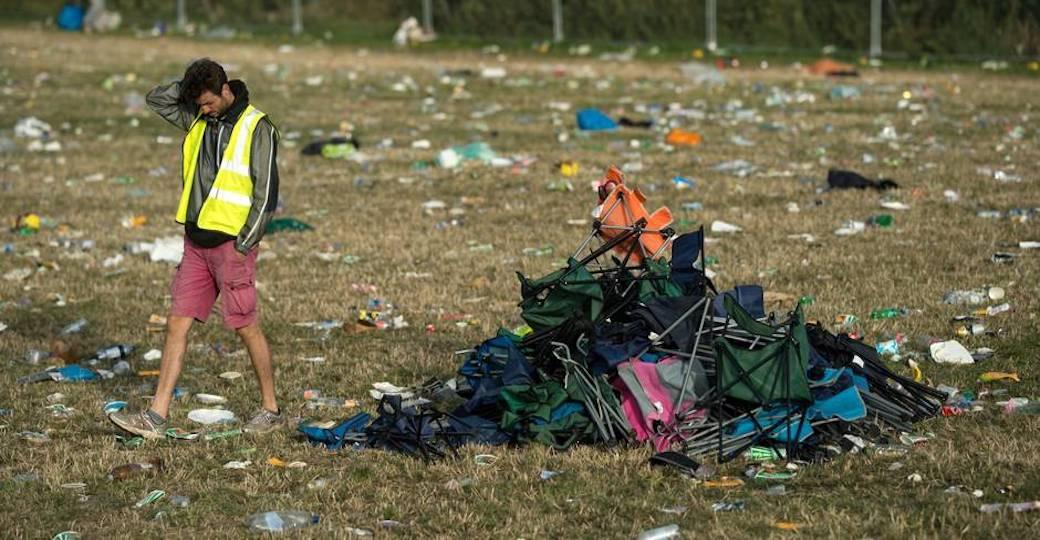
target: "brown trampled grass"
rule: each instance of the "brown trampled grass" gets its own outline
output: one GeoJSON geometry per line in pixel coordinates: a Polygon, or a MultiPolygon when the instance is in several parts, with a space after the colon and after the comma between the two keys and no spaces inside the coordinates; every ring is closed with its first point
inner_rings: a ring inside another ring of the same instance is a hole
{"type": "MultiPolygon", "coordinates": [[[[1003,387],[972,382],[984,370],[1018,370],[1024,382],[1007,386],[1010,396],[1036,396],[1037,255],[1023,251],[1015,265],[995,265],[988,259],[1001,243],[1040,239],[1035,220],[979,219],[977,210],[1037,206],[1035,80],[990,74],[869,71],[858,81],[864,97],[846,102],[827,99],[833,84],[786,67],[730,72],[727,87],[704,88],[683,80],[672,64],[508,59],[505,82],[469,78],[452,99],[457,81],[442,82],[439,70],[498,65],[497,59],[466,52],[420,56],[310,46],[282,54],[273,46],[80,36],[8,29],[3,32],[0,125],[6,138],[17,119],[33,114],[53,125],[64,148],[60,153],[27,153],[25,139],[0,156],[0,195],[5,218],[33,211],[63,224],[65,233],[96,241],[96,248],[83,254],[58,246],[56,228],[26,238],[3,233],[14,252],[0,255],[0,275],[25,266],[40,269],[25,281],[0,280],[0,360],[0,407],[14,410],[0,420],[0,520],[8,537],[46,537],[71,528],[87,537],[244,536],[243,518],[264,509],[304,509],[323,516],[304,536],[348,537],[352,527],[375,529],[380,536],[505,538],[630,537],[655,526],[678,522],[687,537],[1031,537],[1036,515],[983,515],[978,503],[1040,499],[1035,448],[1036,419],[1004,416],[988,397],[983,412],[920,425],[937,437],[904,459],[850,456],[802,471],[783,497],[769,497],[759,483],[732,490],[710,490],[646,466],[647,449],[468,449],[459,460],[429,464],[387,452],[323,452],[286,433],[258,440],[147,444],[136,450],[121,450],[100,408],[110,398],[145,406],[149,380],[131,377],[95,384],[14,384],[16,378],[38,369],[21,361],[29,348],[45,348],[64,325],[82,316],[91,322],[71,343],[83,352],[118,341],[160,348],[162,335],[145,331],[149,314],[165,312],[172,267],[127,254],[118,274],[100,264],[132,241],[181,234],[171,218],[178,193],[179,133],[149,113],[124,114],[124,96],[178,76],[189,59],[208,54],[249,83],[253,102],[274,118],[286,141],[279,153],[284,213],[314,224],[316,232],[267,236],[259,272],[262,318],[276,357],[279,400],[291,415],[333,419],[354,411],[307,411],[302,394],[307,387],[372,405],[365,389],[373,382],[417,383],[431,376],[448,377],[458,364],[452,353],[478,343],[501,325],[518,326],[516,269],[533,276],[550,271],[587,231],[566,221],[587,218],[596,198],[586,187],[609,163],[643,163],[629,178],[647,193],[650,206],[669,205],[678,218],[706,224],[718,218],[745,228],[709,244],[721,287],[754,282],[781,293],[816,296],[808,316],[826,321],[841,313],[855,313],[870,341],[889,335],[953,337],[949,318],[966,310],[941,304],[945,290],[994,284],[1004,287],[1015,310],[986,323],[1004,330],[1000,337],[967,338],[966,346],[996,348],[995,358],[974,367],[945,367],[921,361],[929,381],[974,389],[1003,387]],[[704,135],[704,144],[692,149],[662,148],[663,133],[635,130],[588,136],[573,133],[573,111],[588,105],[635,117],[641,104],[699,109],[705,114],[679,123],[704,135]],[[327,339],[295,322],[352,318],[370,295],[351,291],[351,284],[372,284],[412,325],[402,330],[356,334],[333,331],[327,339]],[[504,155],[525,154],[538,160],[523,172],[472,165],[454,171],[416,167],[441,148],[480,139],[504,155]],[[875,192],[816,193],[829,166],[894,178],[904,187],[891,195],[911,206],[909,211],[884,211],[875,192]],[[350,122],[372,160],[367,164],[300,157],[298,146],[339,127],[350,122]],[[156,477],[111,484],[104,476],[111,466],[162,456],[168,471],[156,477]],[[845,238],[832,234],[845,220],[892,213],[895,227],[845,238]],[[437,229],[448,213],[425,214],[420,204],[435,198],[465,210],[463,227],[437,229]],[[562,179],[553,164],[567,158],[582,165],[573,193],[550,191],[548,182],[562,179]],[[192,498],[187,509],[164,502],[136,510],[132,504],[154,488],[192,498]],[[728,159],[749,159],[761,172],[742,180],[711,169],[728,159]],[[888,305],[920,309],[918,314],[887,322],[865,321],[870,310],[888,305]],[[766,106],[773,88],[813,96],[816,102],[766,106]],[[46,397],[58,391],[75,411],[68,419],[51,416],[46,397]],[[1004,183],[976,172],[980,166],[1023,176],[1021,183],[1004,183]],[[712,514],[711,502],[746,500],[743,513],[712,514]],[[984,490],[982,500],[943,492],[953,484],[984,490]],[[308,462],[304,469],[280,469],[264,463],[270,457],[308,462]],[[145,214],[149,223],[131,231],[119,225],[127,214],[145,214]],[[696,179],[696,188],[677,192],[669,181],[675,174],[696,179]],[[35,445],[17,436],[22,431],[46,431],[51,441],[35,445]],[[491,467],[475,466],[473,455],[490,451],[500,459],[491,467]],[[524,247],[555,246],[552,257],[523,256],[524,247]],[[478,322],[462,329],[447,318],[470,313],[478,322]],[[244,472],[221,468],[229,460],[253,460],[244,472]],[[899,140],[871,142],[889,124],[899,140]],[[537,477],[543,468],[564,472],[547,483],[537,477]],[[773,527],[781,520],[801,525],[796,534],[773,527]],[[557,114],[546,105],[568,101],[575,109],[557,114]],[[106,77],[135,74],[105,91],[106,77]],[[415,82],[402,93],[392,89],[406,76],[415,82]],[[788,237],[802,232],[817,236],[814,244],[788,237]],[[430,139],[432,150],[411,149],[417,139],[430,139]],[[385,518],[401,522],[399,529],[379,530],[385,518]],[[734,134],[752,140],[753,148],[731,143],[734,134]],[[684,211],[682,203],[703,202],[704,211],[684,211]],[[329,480],[324,489],[307,489],[315,477],[329,480]],[[959,191],[960,202],[946,202],[945,189],[959,191]],[[305,363],[303,357],[326,356],[323,366],[305,363]],[[56,307],[51,294],[63,294],[68,306],[56,307]],[[471,250],[468,244],[493,244],[493,251],[471,250]],[[61,487],[74,481],[87,484],[81,491],[61,487]],[[914,109],[897,106],[905,91],[914,109]],[[315,253],[335,253],[333,263],[315,253]]],[[[242,348],[216,317],[194,329],[182,384],[188,391],[223,394],[241,417],[257,404],[247,356],[212,353],[242,348]],[[216,376],[229,369],[247,374],[230,385],[216,376]]],[[[173,406],[173,424],[191,428],[184,415],[199,405],[186,398],[173,406]]],[[[134,368],[156,369],[138,356],[134,368]]],[[[723,471],[741,475],[739,462],[723,471]]]]}

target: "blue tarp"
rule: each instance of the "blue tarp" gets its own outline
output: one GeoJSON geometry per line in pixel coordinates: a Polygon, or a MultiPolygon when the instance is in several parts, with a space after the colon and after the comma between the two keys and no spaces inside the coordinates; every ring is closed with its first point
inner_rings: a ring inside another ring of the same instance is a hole
{"type": "Polygon", "coordinates": [[[576,113],[577,123],[580,130],[587,131],[593,131],[614,130],[618,127],[617,123],[600,110],[593,108],[587,108],[581,110],[576,113]]]}
{"type": "Polygon", "coordinates": [[[79,31],[83,29],[84,13],[83,7],[72,3],[67,3],[60,10],[56,20],[56,23],[59,28],[70,31],[79,31]]]}

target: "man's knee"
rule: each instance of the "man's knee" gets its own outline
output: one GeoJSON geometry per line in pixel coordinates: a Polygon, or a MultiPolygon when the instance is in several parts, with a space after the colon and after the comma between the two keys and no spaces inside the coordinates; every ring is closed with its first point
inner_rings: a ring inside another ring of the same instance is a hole
{"type": "Polygon", "coordinates": [[[193,318],[189,317],[171,315],[167,319],[167,331],[168,335],[176,337],[186,337],[193,322],[193,318]]]}
{"type": "Polygon", "coordinates": [[[248,339],[262,335],[259,325],[256,321],[246,326],[242,327],[236,329],[236,333],[244,339],[248,339]]]}

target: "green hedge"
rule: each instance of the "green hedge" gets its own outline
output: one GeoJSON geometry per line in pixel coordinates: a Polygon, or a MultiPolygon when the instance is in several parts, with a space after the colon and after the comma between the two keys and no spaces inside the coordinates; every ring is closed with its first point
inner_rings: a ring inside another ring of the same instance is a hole
{"type": "MultiPolygon", "coordinates": [[[[1040,49],[1040,0],[883,0],[883,42],[885,50],[911,54],[1037,54],[1040,49]]],[[[718,34],[720,44],[808,49],[831,45],[847,50],[867,50],[869,43],[870,0],[717,0],[718,34]]],[[[563,0],[567,39],[592,39],[624,42],[683,41],[702,44],[704,37],[704,0],[563,0]]],[[[467,0],[434,0],[435,28],[448,34],[477,35],[491,39],[501,36],[543,38],[552,35],[551,0],[501,1],[467,0]]],[[[400,10],[421,11],[419,0],[396,0],[400,10]]]]}
{"type": "MultiPolygon", "coordinates": [[[[956,55],[1037,55],[1040,50],[1040,0],[884,0],[883,41],[885,53],[956,55]]],[[[868,48],[870,0],[717,0],[719,45],[812,50],[829,44],[849,51],[864,51],[868,48]]],[[[704,42],[704,0],[563,0],[566,37],[570,40],[687,44],[693,46],[704,42]]],[[[551,0],[433,0],[435,28],[443,35],[487,39],[547,39],[552,35],[551,0]]],[[[372,28],[391,28],[405,15],[421,16],[421,0],[303,0],[306,27],[339,30],[348,34],[362,24],[379,23],[372,28]]],[[[194,22],[244,27],[288,25],[291,18],[291,0],[187,0],[189,15],[194,22]]],[[[129,24],[146,25],[156,20],[174,21],[175,0],[107,0],[110,8],[121,11],[129,24]]],[[[11,20],[53,17],[63,0],[0,0],[0,18],[11,20]]]]}

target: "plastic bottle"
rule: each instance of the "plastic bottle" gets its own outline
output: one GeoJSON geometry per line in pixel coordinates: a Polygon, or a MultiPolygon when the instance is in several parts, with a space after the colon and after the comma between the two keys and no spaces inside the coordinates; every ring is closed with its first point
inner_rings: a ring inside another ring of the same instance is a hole
{"type": "Polygon", "coordinates": [[[319,396],[308,400],[306,405],[308,409],[331,408],[341,408],[345,406],[346,402],[344,398],[323,396],[319,396]]]}
{"type": "Polygon", "coordinates": [[[947,293],[944,296],[943,302],[947,304],[981,304],[993,300],[1001,300],[1005,295],[1005,291],[999,287],[990,287],[971,290],[954,290],[947,293]]]}
{"type": "Polygon", "coordinates": [[[128,374],[132,372],[132,367],[128,361],[122,360],[115,364],[112,368],[112,370],[116,375],[123,376],[128,374]]]}
{"type": "Polygon", "coordinates": [[[71,323],[62,329],[61,334],[64,335],[68,335],[78,333],[80,332],[87,326],[88,322],[86,319],[81,318],[71,323]]]}
{"type": "Polygon", "coordinates": [[[867,225],[875,227],[886,228],[891,227],[893,223],[893,217],[889,214],[880,214],[871,216],[867,221],[867,225]]]}
{"type": "Polygon", "coordinates": [[[971,324],[967,325],[961,325],[957,327],[955,331],[957,335],[961,337],[976,336],[986,333],[986,327],[981,324],[971,324]]]}
{"type": "Polygon", "coordinates": [[[203,436],[203,440],[208,441],[231,438],[241,435],[241,430],[237,428],[223,431],[212,431],[208,432],[203,436]]]}
{"type": "Polygon", "coordinates": [[[665,540],[679,536],[679,525],[675,524],[670,524],[641,532],[638,537],[638,540],[665,540]]]}
{"type": "Polygon", "coordinates": [[[876,309],[870,313],[870,319],[875,320],[888,319],[900,317],[907,313],[906,309],[892,307],[888,308],[876,309]]]}
{"type": "Polygon", "coordinates": [[[246,524],[252,532],[281,532],[294,529],[304,528],[318,523],[320,519],[318,515],[302,511],[270,511],[255,514],[246,518],[246,524]]]}
{"type": "Polygon", "coordinates": [[[900,348],[899,341],[895,339],[879,342],[874,346],[880,356],[898,356],[900,352],[900,348]]]}
{"type": "Polygon", "coordinates": [[[162,471],[163,467],[163,460],[157,456],[142,463],[133,463],[119,466],[111,469],[108,474],[108,479],[115,481],[119,481],[142,475],[153,475],[162,471]]]}
{"type": "Polygon", "coordinates": [[[1018,405],[1010,401],[1005,407],[1005,413],[1019,415],[1040,415],[1040,401],[1031,401],[1023,405],[1018,405]]]}
{"type": "Polygon", "coordinates": [[[896,457],[905,455],[909,453],[910,449],[909,447],[903,445],[893,444],[879,444],[868,447],[870,453],[879,456],[896,457]]]}
{"type": "Polygon", "coordinates": [[[37,365],[51,357],[48,352],[36,349],[31,349],[25,354],[25,359],[26,363],[33,365],[37,365]]]}
{"type": "Polygon", "coordinates": [[[524,256],[542,256],[551,255],[555,248],[551,245],[546,245],[541,247],[534,247],[524,248],[522,252],[524,256]]]}
{"type": "Polygon", "coordinates": [[[992,316],[1010,311],[1011,307],[1007,302],[1002,304],[978,309],[974,312],[975,316],[981,317],[988,316],[992,316]]]}
{"type": "Polygon", "coordinates": [[[134,346],[126,344],[115,344],[99,349],[92,355],[82,360],[81,362],[90,365],[96,365],[104,361],[121,360],[128,358],[134,351],[134,346]]]}

